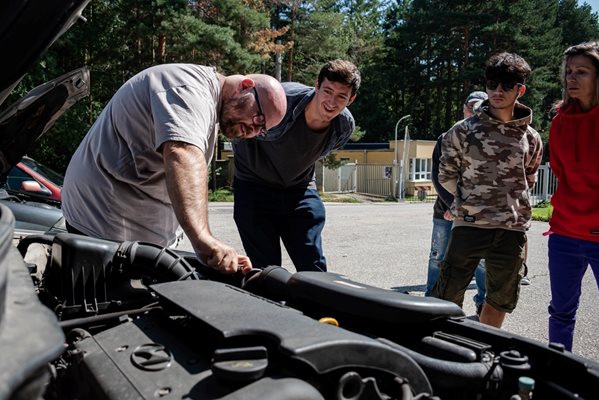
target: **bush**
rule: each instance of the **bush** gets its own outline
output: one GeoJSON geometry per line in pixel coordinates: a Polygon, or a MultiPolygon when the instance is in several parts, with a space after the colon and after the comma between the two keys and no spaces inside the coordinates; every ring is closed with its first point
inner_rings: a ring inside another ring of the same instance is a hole
{"type": "Polygon", "coordinates": [[[548,222],[550,219],[552,214],[553,208],[549,202],[544,201],[539,203],[532,208],[532,219],[536,221],[543,221],[548,222]]]}
{"type": "Polygon", "coordinates": [[[209,190],[208,196],[208,200],[211,202],[233,202],[234,198],[233,193],[230,189],[224,188],[220,188],[213,192],[213,191],[209,190]]]}

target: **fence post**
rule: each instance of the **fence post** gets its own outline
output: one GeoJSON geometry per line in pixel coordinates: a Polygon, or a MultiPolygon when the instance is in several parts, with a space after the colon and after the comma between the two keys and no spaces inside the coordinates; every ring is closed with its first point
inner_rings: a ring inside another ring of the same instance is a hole
{"type": "Polygon", "coordinates": [[[353,182],[352,184],[353,192],[357,192],[357,188],[358,166],[357,160],[356,160],[354,165],[353,176],[353,182]]]}
{"type": "Polygon", "coordinates": [[[325,175],[326,177],[325,171],[325,167],[326,169],[324,162],[322,164],[321,174],[322,176],[322,192],[324,193],[326,192],[326,188],[325,175]]]}
{"type": "Polygon", "coordinates": [[[543,189],[544,187],[543,194],[543,200],[546,201],[549,199],[548,193],[549,193],[550,170],[548,164],[546,163],[543,167],[543,174],[544,172],[543,179],[543,189]]]}

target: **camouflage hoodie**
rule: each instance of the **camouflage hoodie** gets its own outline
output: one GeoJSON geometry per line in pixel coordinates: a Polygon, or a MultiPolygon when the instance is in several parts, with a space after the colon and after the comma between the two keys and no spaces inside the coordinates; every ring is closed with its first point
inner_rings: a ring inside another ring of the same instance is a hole
{"type": "Polygon", "coordinates": [[[517,102],[514,111],[515,119],[505,123],[491,117],[488,113],[489,102],[485,100],[477,114],[453,126],[446,134],[442,144],[442,154],[440,162],[439,181],[443,187],[455,196],[451,209],[455,216],[454,226],[473,226],[481,228],[500,228],[512,230],[523,231],[530,227],[531,215],[531,207],[528,196],[528,190],[532,188],[536,180],[536,174],[542,158],[542,141],[540,135],[528,125],[532,122],[532,110],[517,102]]]}

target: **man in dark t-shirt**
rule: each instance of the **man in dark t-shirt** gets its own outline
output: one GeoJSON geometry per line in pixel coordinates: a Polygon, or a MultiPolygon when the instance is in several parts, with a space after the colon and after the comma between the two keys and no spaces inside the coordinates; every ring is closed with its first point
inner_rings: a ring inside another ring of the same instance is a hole
{"type": "Polygon", "coordinates": [[[263,268],[269,265],[281,265],[282,258],[280,245],[282,241],[297,270],[327,271],[326,260],[323,254],[321,236],[325,221],[325,208],[316,189],[314,172],[316,160],[345,144],[349,139],[355,127],[354,119],[347,108],[355,99],[361,80],[358,68],[348,61],[335,60],[326,64],[321,70],[314,88],[297,83],[283,83],[288,102],[286,115],[281,123],[267,132],[264,136],[233,143],[235,168],[234,193],[235,197],[234,216],[245,250],[255,267],[263,268]]]}

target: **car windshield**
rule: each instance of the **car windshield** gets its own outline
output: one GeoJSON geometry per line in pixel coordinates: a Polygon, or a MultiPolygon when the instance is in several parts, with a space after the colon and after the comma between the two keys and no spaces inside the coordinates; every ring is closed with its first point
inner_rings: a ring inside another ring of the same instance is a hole
{"type": "Polygon", "coordinates": [[[41,175],[42,175],[55,184],[61,187],[63,186],[64,177],[60,174],[56,172],[48,167],[35,161],[35,160],[28,158],[24,158],[20,161],[25,165],[41,175]]]}

